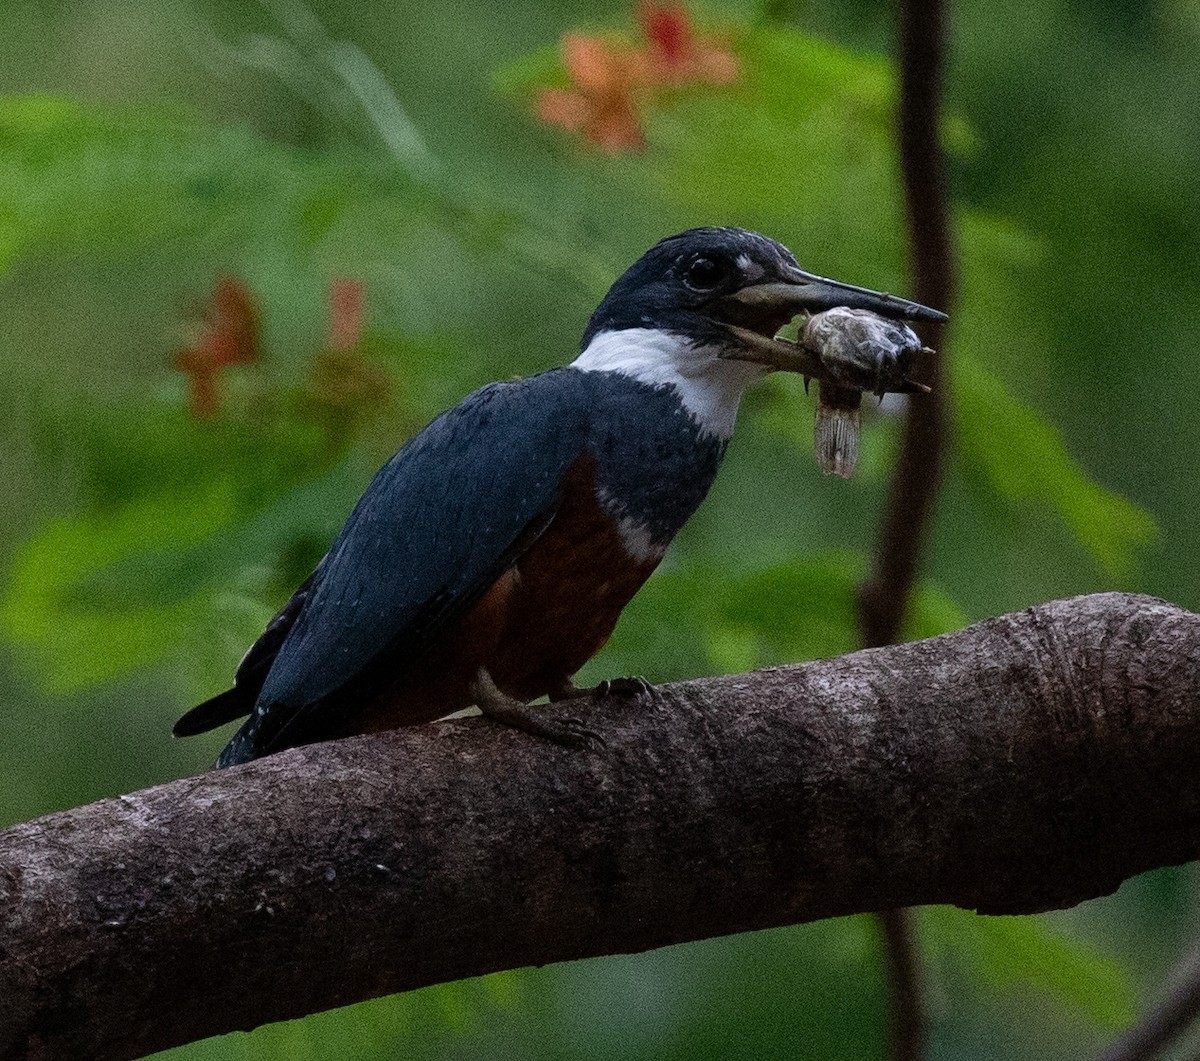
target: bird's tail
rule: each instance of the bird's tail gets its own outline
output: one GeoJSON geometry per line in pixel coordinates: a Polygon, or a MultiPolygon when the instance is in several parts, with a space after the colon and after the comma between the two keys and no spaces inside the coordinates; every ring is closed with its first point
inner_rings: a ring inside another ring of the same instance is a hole
{"type": "Polygon", "coordinates": [[[215,764],[217,768],[225,768],[254,760],[262,754],[258,739],[258,719],[252,715],[235,734],[221,753],[215,764]]]}
{"type": "Polygon", "coordinates": [[[184,714],[174,725],[173,734],[177,737],[194,736],[249,714],[254,705],[255,697],[247,689],[236,686],[194,707],[184,714]]]}

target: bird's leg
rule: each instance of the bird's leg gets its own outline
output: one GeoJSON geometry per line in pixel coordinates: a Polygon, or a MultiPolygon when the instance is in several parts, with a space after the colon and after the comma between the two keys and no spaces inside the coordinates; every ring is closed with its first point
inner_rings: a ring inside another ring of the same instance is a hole
{"type": "Polygon", "coordinates": [[[592,687],[576,687],[570,678],[565,678],[549,691],[548,697],[551,702],[590,697],[603,698],[610,696],[636,698],[653,694],[653,687],[644,677],[632,676],[605,680],[592,687]]]}
{"type": "Polygon", "coordinates": [[[472,683],[471,693],[476,705],[484,715],[502,723],[567,746],[601,750],[607,744],[601,735],[584,727],[579,718],[553,719],[540,716],[538,711],[500,691],[485,668],[481,667],[472,683]]]}

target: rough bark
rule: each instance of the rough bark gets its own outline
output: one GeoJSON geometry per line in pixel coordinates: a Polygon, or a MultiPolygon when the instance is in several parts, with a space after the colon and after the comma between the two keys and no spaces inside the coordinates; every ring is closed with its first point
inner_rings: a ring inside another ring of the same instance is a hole
{"type": "Polygon", "coordinates": [[[1106,594],[1039,606],[946,636],[803,665],[661,687],[650,703],[573,703],[569,708],[609,739],[603,754],[566,750],[481,720],[461,720],[310,747],[46,817],[0,833],[0,1057],[122,1059],[222,1032],[497,969],[655,947],[703,937],[905,905],[946,902],[993,913],[1036,912],[1107,894],[1132,873],[1197,858],[1200,840],[1200,616],[1148,597],[1106,594]]]}

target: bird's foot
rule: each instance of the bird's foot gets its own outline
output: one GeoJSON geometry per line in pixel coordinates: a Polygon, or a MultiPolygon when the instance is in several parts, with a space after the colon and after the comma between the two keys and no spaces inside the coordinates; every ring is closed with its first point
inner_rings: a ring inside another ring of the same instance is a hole
{"type": "Polygon", "coordinates": [[[534,708],[506,695],[497,688],[485,669],[481,668],[472,687],[476,705],[484,715],[497,721],[562,745],[596,751],[606,748],[605,739],[596,731],[586,728],[579,718],[547,718],[534,708]]]}
{"type": "Polygon", "coordinates": [[[600,698],[612,697],[636,699],[653,695],[653,687],[649,681],[641,676],[626,676],[602,681],[594,689],[594,695],[600,698]]]}
{"type": "Polygon", "coordinates": [[[592,687],[577,687],[569,679],[565,679],[556,687],[549,692],[548,697],[552,703],[566,700],[584,698],[593,698],[601,699],[611,697],[636,699],[642,696],[649,696],[653,694],[653,687],[644,677],[632,676],[605,680],[592,687]]]}

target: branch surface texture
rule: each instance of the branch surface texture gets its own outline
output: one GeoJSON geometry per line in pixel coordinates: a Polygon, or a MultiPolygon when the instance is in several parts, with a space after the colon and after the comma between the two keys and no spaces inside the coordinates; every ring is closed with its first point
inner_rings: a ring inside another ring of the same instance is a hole
{"type": "Polygon", "coordinates": [[[1200,856],[1200,616],[1145,596],[1104,594],[1047,604],[941,637],[802,665],[667,686],[635,704],[573,703],[571,709],[608,738],[602,754],[567,750],[482,720],[459,720],[309,747],[41,818],[0,832],[0,1058],[128,1058],[200,1038],[394,992],[502,969],[648,948],[722,934],[915,904],[950,903],[991,913],[1041,912],[1109,893],[1131,874],[1200,856]]]}

